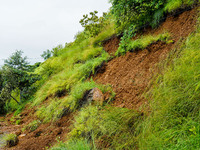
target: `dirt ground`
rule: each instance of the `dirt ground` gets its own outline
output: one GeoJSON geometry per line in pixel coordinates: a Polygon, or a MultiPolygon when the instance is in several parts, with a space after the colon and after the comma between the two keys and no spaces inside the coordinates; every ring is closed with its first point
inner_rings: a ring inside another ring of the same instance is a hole
{"type": "MultiPolygon", "coordinates": [[[[115,100],[113,101],[113,105],[119,107],[125,107],[131,109],[139,109],[142,104],[148,103],[143,96],[144,92],[151,80],[154,74],[156,64],[158,64],[161,60],[165,59],[171,50],[177,45],[178,41],[187,37],[195,28],[197,17],[197,9],[193,9],[185,12],[179,15],[168,17],[165,22],[160,25],[159,28],[153,30],[148,28],[144,32],[139,34],[145,35],[150,34],[156,35],[162,33],[166,31],[170,33],[174,42],[175,43],[167,44],[160,42],[155,43],[147,47],[146,49],[131,53],[131,52],[126,53],[126,55],[115,58],[108,62],[103,67],[95,77],[93,77],[94,81],[101,84],[111,84],[116,94],[115,100]]],[[[109,53],[113,54],[117,49],[119,45],[120,39],[117,37],[113,37],[111,40],[104,43],[104,49],[109,53]]]]}
{"type": "MultiPolygon", "coordinates": [[[[181,38],[185,38],[195,29],[197,9],[195,9],[188,11],[184,12],[181,14],[174,17],[168,17],[165,22],[160,25],[159,28],[153,30],[151,29],[145,29],[145,32],[140,34],[158,34],[167,31],[171,33],[174,43],[166,44],[162,42],[158,42],[151,45],[145,49],[132,53],[128,51],[126,55],[115,58],[105,64],[93,78],[97,83],[106,84],[111,84],[116,94],[115,100],[113,101],[113,105],[117,107],[125,107],[131,109],[139,109],[140,106],[148,102],[146,100],[142,95],[149,84],[155,72],[155,68],[158,63],[162,60],[166,58],[170,51],[176,46],[178,42],[181,38]]],[[[11,124],[11,118],[12,114],[7,116],[6,119],[7,124],[1,124],[1,130],[12,133],[12,132],[26,135],[19,139],[19,143],[17,146],[10,148],[5,148],[3,149],[16,150],[40,150],[45,148],[50,147],[56,143],[57,139],[64,140],[66,136],[69,131],[69,127],[73,118],[73,114],[65,116],[56,122],[52,123],[43,124],[39,126],[36,130],[32,132],[28,131],[21,133],[21,128],[33,121],[33,120],[37,118],[33,115],[35,111],[35,108],[30,109],[27,107],[20,116],[22,121],[21,125],[16,126],[11,124]]],[[[117,37],[113,37],[104,43],[104,48],[108,53],[113,54],[115,53],[119,45],[120,39],[117,37]]]]}
{"type": "Polygon", "coordinates": [[[20,125],[13,125],[11,119],[13,115],[13,114],[8,115],[5,120],[4,123],[0,123],[2,128],[0,129],[3,131],[9,133],[14,133],[18,135],[24,135],[23,137],[19,137],[19,143],[15,146],[11,148],[6,147],[1,149],[8,150],[6,149],[13,150],[40,150],[45,149],[52,146],[56,143],[57,143],[57,140],[61,141],[65,141],[66,136],[69,131],[69,126],[71,125],[71,121],[73,117],[73,114],[68,115],[63,117],[59,120],[53,123],[51,123],[41,124],[36,130],[32,132],[28,130],[22,133],[21,129],[32,121],[38,119],[33,115],[35,111],[34,107],[30,109],[27,105],[27,107],[20,116],[22,124],[20,125]]]}

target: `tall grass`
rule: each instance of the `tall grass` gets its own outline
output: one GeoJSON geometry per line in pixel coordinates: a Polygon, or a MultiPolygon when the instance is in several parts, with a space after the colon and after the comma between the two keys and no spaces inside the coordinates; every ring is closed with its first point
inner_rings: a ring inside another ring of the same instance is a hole
{"type": "Polygon", "coordinates": [[[112,100],[114,98],[115,94],[110,86],[100,85],[97,84],[93,81],[89,81],[91,82],[78,82],[71,90],[71,91],[68,96],[66,96],[62,98],[50,98],[49,101],[50,101],[49,103],[44,105],[37,110],[36,115],[45,122],[48,122],[52,120],[52,119],[55,120],[61,117],[62,117],[62,115],[66,113],[70,113],[74,111],[84,103],[82,100],[83,97],[86,92],[87,91],[92,89],[95,87],[99,88],[103,93],[110,92],[111,94],[110,100],[108,100],[108,102],[112,100]]]}
{"type": "Polygon", "coordinates": [[[59,141],[59,145],[52,148],[50,149],[53,150],[91,150],[91,146],[90,145],[87,141],[88,140],[79,140],[73,141],[71,140],[66,143],[60,142],[59,141]]]}
{"type": "Polygon", "coordinates": [[[96,147],[100,149],[106,148],[115,149],[129,149],[131,150],[136,148],[137,146],[137,135],[133,132],[135,131],[137,126],[140,122],[142,118],[141,114],[133,110],[129,110],[125,108],[117,108],[109,106],[108,106],[103,109],[102,109],[97,106],[90,106],[85,108],[84,108],[79,112],[78,116],[76,116],[72,131],[70,133],[70,137],[73,139],[79,139],[84,138],[88,139],[92,141],[94,138],[96,145],[96,147]]]}
{"type": "Polygon", "coordinates": [[[171,149],[171,150],[200,149],[200,101],[199,97],[200,93],[199,85],[200,75],[200,50],[200,40],[199,42],[200,34],[200,29],[198,26],[196,33],[189,36],[182,50],[181,55],[179,58],[174,59],[173,64],[165,69],[164,74],[159,76],[155,85],[153,89],[150,94],[152,113],[143,124],[143,131],[140,136],[139,141],[140,149],[171,149]]]}
{"type": "Polygon", "coordinates": [[[165,12],[172,12],[178,9],[187,7],[193,5],[194,3],[200,1],[198,0],[168,0],[168,1],[165,6],[164,9],[165,12]]]}

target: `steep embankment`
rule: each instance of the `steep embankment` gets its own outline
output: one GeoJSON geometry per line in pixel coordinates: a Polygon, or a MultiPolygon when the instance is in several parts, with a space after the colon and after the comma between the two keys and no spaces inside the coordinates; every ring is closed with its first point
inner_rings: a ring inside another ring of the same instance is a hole
{"type": "MultiPolygon", "coordinates": [[[[104,65],[97,75],[93,78],[97,83],[106,84],[111,84],[116,94],[115,101],[114,99],[113,105],[119,107],[125,107],[131,109],[138,109],[139,107],[147,102],[142,95],[148,86],[156,70],[156,64],[165,59],[169,52],[173,49],[194,30],[197,18],[196,13],[197,15],[197,8],[192,10],[181,13],[183,14],[168,17],[165,22],[160,25],[159,28],[154,30],[150,29],[146,29],[141,35],[157,35],[167,31],[170,33],[173,43],[168,44],[163,42],[157,42],[152,44],[143,50],[138,51],[133,53],[129,52],[125,54],[125,56],[118,57],[113,59],[104,65]]],[[[111,53],[115,53],[118,47],[120,39],[114,36],[112,39],[104,43],[104,47],[107,52],[111,53]]]]}
{"type": "MultiPolygon", "coordinates": [[[[197,8],[186,11],[178,15],[170,16],[160,25],[158,29],[145,29],[145,31],[137,36],[138,38],[142,35],[156,35],[160,34],[164,32],[169,32],[173,42],[166,43],[159,41],[152,44],[143,50],[139,50],[135,52],[128,52],[123,56],[118,57],[114,58],[104,65],[97,73],[92,79],[98,83],[105,84],[110,84],[113,88],[116,93],[116,96],[113,102],[111,102],[112,105],[118,107],[123,107],[131,109],[137,109],[144,104],[148,104],[148,102],[143,96],[144,92],[148,87],[150,83],[152,78],[157,71],[157,64],[166,58],[170,51],[179,46],[179,43],[187,37],[195,28],[197,17],[197,8]]],[[[64,140],[70,129],[69,127],[73,118],[74,113],[72,113],[63,117],[59,120],[52,123],[48,123],[40,125],[37,129],[33,132],[29,130],[23,132],[24,136],[19,137],[19,144],[12,148],[6,148],[4,149],[25,150],[36,150],[51,146],[56,142],[56,139],[64,140]]],[[[36,107],[30,109],[27,105],[25,110],[20,115],[21,122],[21,126],[15,126],[15,132],[21,133],[21,129],[25,127],[35,119],[37,118],[35,114],[36,110],[36,107]]],[[[115,53],[119,45],[120,40],[118,37],[114,37],[107,41],[103,45],[105,50],[109,53],[115,53]]],[[[105,136],[105,140],[98,142],[106,147],[110,147],[106,140],[111,140],[105,136]]],[[[13,115],[9,115],[6,120],[9,123],[12,123],[11,116],[13,115]]],[[[40,104],[46,106],[45,104],[50,102],[48,98],[40,104]]],[[[61,99],[67,96],[61,94],[61,99]]],[[[14,125],[8,124],[8,127],[12,127],[14,125]]],[[[4,128],[5,131],[9,128],[4,128]]]]}

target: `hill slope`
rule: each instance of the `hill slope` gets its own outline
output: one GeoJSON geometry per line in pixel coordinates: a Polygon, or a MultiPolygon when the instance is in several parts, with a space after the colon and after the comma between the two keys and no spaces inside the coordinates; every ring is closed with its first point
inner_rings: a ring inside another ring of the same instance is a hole
{"type": "MultiPolygon", "coordinates": [[[[165,149],[196,149],[200,148],[199,139],[200,132],[199,119],[199,63],[199,24],[198,19],[199,17],[198,6],[184,7],[179,10],[178,4],[172,11],[166,15],[168,16],[155,30],[148,26],[137,32],[137,34],[127,39],[125,48],[122,49],[124,35],[113,35],[116,33],[112,20],[105,23],[105,29],[95,37],[83,38],[86,33],[80,33],[76,41],[59,50],[57,55],[48,59],[36,71],[37,74],[41,74],[44,78],[35,84],[39,87],[35,95],[33,100],[26,105],[24,109],[20,108],[13,114],[7,115],[2,126],[3,132],[13,132],[18,135],[19,143],[15,146],[7,149],[42,149],[49,147],[57,143],[57,140],[67,142],[65,143],[59,142],[58,147],[53,149],[165,149]],[[90,101],[91,91],[91,90],[98,87],[97,94],[101,98],[94,101],[94,97],[90,101]],[[12,125],[19,122],[19,125],[12,125]]],[[[171,10],[169,5],[173,1],[169,1],[164,9],[171,10]]]]}

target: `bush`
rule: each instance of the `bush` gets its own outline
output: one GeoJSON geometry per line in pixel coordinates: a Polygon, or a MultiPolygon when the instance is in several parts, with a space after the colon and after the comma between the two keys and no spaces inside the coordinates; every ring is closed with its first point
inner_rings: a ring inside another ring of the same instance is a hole
{"type": "Polygon", "coordinates": [[[122,0],[113,0],[109,1],[112,3],[111,11],[113,14],[115,18],[116,25],[117,25],[120,31],[123,31],[124,29],[128,29],[130,25],[134,25],[137,28],[142,26],[148,23],[151,23],[154,19],[154,14],[161,9],[162,9],[166,1],[167,0],[130,0],[126,1],[122,0]]]}

